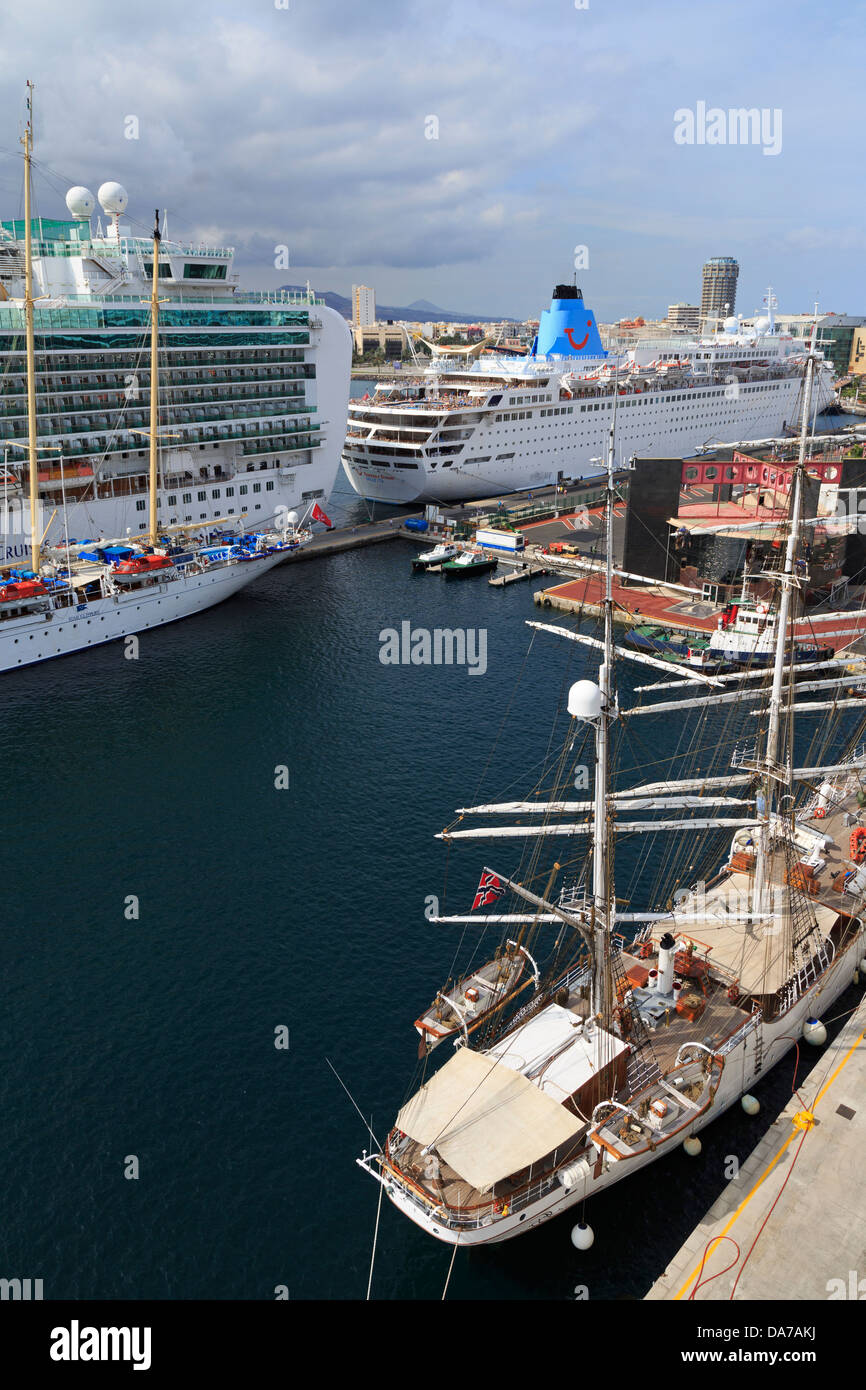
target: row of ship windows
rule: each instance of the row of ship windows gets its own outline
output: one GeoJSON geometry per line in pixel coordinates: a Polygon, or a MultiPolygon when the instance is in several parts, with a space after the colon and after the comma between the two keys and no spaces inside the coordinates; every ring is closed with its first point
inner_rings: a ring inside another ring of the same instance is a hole
{"type": "MultiPolygon", "coordinates": [[[[688,393],[664,398],[665,403],[670,404],[683,401],[702,405],[707,399],[724,396],[732,387],[707,392],[703,392],[699,398],[688,393]]],[[[618,408],[658,403],[662,398],[658,396],[642,396],[618,401],[618,408]]],[[[495,422],[532,418],[533,411],[523,411],[511,413],[497,414],[494,418],[495,422]]],[[[780,383],[762,384],[758,386],[733,383],[738,391],[775,390],[779,389],[780,383]]],[[[580,405],[580,413],[612,409],[612,401],[580,405]]],[[[574,413],[574,407],[557,407],[540,411],[541,417],[555,416],[574,413]]]]}
{"type": "MultiPolygon", "coordinates": [[[[208,493],[200,489],[197,493],[197,501],[208,501],[208,493]]],[[[167,499],[167,506],[177,506],[177,495],[169,495],[167,499]]],[[[242,496],[247,495],[249,491],[249,485],[240,485],[237,492],[242,496]]],[[[224,493],[227,498],[235,496],[235,487],[227,486],[224,493]]],[[[192,499],[192,493],[182,493],[181,498],[182,503],[190,503],[192,499]]],[[[146,500],[137,500],[136,509],[140,511],[145,510],[147,505],[146,500]]],[[[252,488],[253,494],[262,492],[262,483],[253,483],[252,488]]],[[[211,495],[214,500],[222,497],[221,489],[214,488],[211,495]]],[[[265,486],[265,491],[273,491],[275,486],[274,481],[266,481],[265,486]]]]}

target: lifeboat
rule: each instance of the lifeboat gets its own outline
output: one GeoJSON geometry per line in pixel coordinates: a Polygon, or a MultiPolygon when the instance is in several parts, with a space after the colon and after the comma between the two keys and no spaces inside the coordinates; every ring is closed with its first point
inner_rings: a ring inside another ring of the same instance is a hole
{"type": "Polygon", "coordinates": [[[533,964],[526,950],[510,941],[502,953],[473,973],[459,981],[454,989],[438,994],[430,1007],[414,1024],[422,1040],[418,1055],[424,1056],[444,1039],[458,1035],[464,1029],[470,1034],[488,1017],[513,999],[533,980],[533,975],[522,981],[527,963],[533,964]]]}
{"type": "Polygon", "coordinates": [[[862,827],[857,827],[851,832],[849,846],[851,860],[856,863],[862,863],[866,857],[866,828],[862,827]]]}
{"type": "Polygon", "coordinates": [[[0,605],[30,606],[40,601],[48,592],[45,584],[38,579],[12,581],[0,587],[0,605]]]}
{"type": "Polygon", "coordinates": [[[111,572],[113,577],[120,583],[137,583],[155,572],[167,569],[173,569],[172,562],[167,556],[151,554],[132,557],[115,565],[111,572]]]}

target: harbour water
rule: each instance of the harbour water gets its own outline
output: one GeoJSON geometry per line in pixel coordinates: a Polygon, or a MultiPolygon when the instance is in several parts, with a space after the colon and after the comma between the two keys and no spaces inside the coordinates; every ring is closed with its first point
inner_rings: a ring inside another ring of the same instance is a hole
{"type": "MultiPolygon", "coordinates": [[[[47,1298],[273,1299],[280,1284],[295,1298],[364,1298],[378,1191],[353,1162],[366,1140],[365,1128],[327,1064],[329,1058],[380,1136],[393,1119],[414,1069],[417,1039],[411,1023],[448,974],[457,937],[424,919],[424,897],[448,890],[442,910],[465,911],[489,847],[450,853],[432,837],[459,804],[526,791],[569,682],[591,669],[591,655],[550,638],[541,658],[525,665],[533,584],[492,591],[482,580],[458,585],[409,573],[410,547],[400,542],[275,570],[221,608],[142,637],[137,661],[116,644],[6,677],[0,753],[11,796],[6,813],[0,1153],[4,1275],[43,1279],[47,1298]],[[486,628],[488,669],[482,679],[459,667],[382,665],[379,633],[406,620],[416,626],[486,628]],[[290,1029],[289,1050],[275,1048],[275,1029],[290,1029]]],[[[748,1153],[791,1093],[793,1053],[757,1088],[764,1110],[752,1120],[736,1109],[704,1132],[701,1159],[677,1154],[596,1200],[587,1211],[597,1242],[586,1255],[571,1248],[569,1216],[512,1243],[457,1256],[448,1299],[570,1299],[581,1284],[592,1298],[640,1298],[725,1182],[725,1158],[748,1153]]],[[[373,1298],[439,1298],[451,1255],[383,1203],[373,1298]]],[[[367,517],[363,502],[342,490],[328,509],[335,521],[367,517]]],[[[840,1014],[855,1001],[850,989],[833,1012],[840,1014]]],[[[498,850],[505,872],[517,857],[498,850]]]]}

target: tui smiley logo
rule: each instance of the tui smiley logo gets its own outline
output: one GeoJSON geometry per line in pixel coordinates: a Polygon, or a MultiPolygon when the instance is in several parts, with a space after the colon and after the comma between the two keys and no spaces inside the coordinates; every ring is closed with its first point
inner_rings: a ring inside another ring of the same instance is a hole
{"type": "MultiPolygon", "coordinates": [[[[589,332],[587,332],[583,339],[579,343],[575,343],[573,335],[575,330],[572,328],[565,328],[565,334],[570,344],[575,351],[579,351],[587,344],[589,336],[589,332]]],[[[592,319],[587,319],[587,329],[592,328],[592,319]]]]}

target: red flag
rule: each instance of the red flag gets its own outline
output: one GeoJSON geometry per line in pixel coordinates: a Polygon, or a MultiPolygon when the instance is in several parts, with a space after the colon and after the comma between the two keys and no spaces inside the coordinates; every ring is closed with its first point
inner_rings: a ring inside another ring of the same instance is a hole
{"type": "Polygon", "coordinates": [[[472,906],[472,911],[482,906],[490,906],[505,894],[505,888],[498,877],[490,869],[486,869],[482,872],[479,884],[472,906]]]}
{"type": "Polygon", "coordinates": [[[312,520],[322,522],[331,528],[333,524],[317,503],[316,504],[312,513],[312,520]]]}

